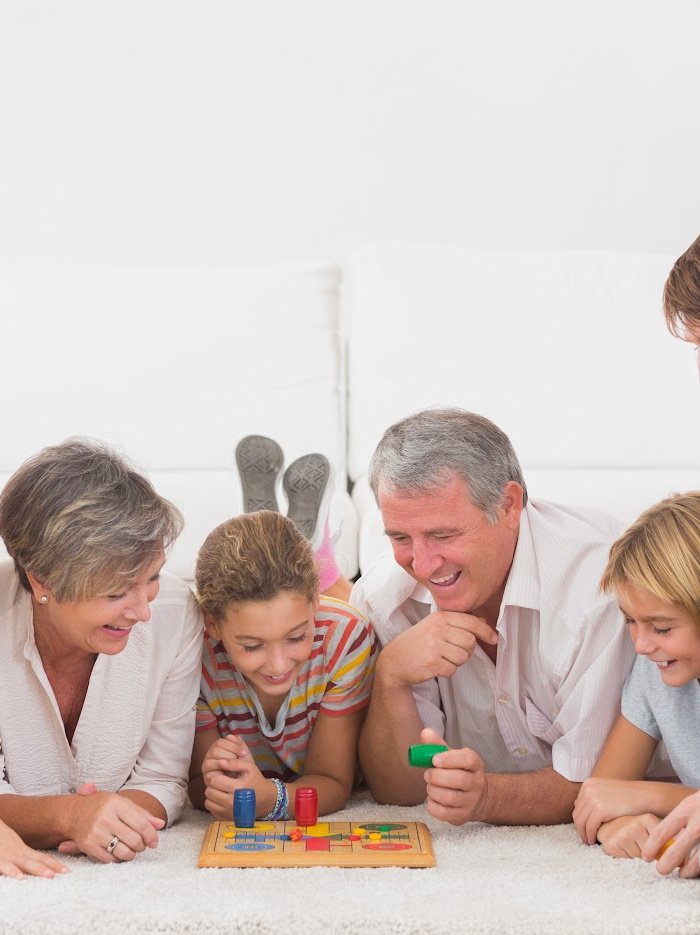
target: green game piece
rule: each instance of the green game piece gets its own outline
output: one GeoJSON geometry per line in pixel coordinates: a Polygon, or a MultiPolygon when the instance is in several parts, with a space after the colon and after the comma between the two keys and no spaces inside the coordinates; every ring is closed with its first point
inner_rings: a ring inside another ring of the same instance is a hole
{"type": "Polygon", "coordinates": [[[432,758],[437,754],[448,750],[447,746],[443,744],[417,744],[409,747],[408,752],[408,761],[411,766],[422,767],[428,767],[432,766],[432,758]]]}

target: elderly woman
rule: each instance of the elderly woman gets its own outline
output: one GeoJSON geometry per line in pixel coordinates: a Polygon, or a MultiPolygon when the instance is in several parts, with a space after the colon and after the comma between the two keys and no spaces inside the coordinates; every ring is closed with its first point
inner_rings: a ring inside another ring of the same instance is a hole
{"type": "Polygon", "coordinates": [[[125,861],[158,842],[158,830],[177,819],[184,805],[201,661],[201,616],[186,584],[161,572],[167,548],[181,531],[182,517],[173,505],[156,494],[150,482],[104,445],[86,440],[72,439],[44,450],[20,467],[0,494],[0,534],[13,561],[0,564],[0,817],[31,846],[87,854],[103,862],[125,861]]]}

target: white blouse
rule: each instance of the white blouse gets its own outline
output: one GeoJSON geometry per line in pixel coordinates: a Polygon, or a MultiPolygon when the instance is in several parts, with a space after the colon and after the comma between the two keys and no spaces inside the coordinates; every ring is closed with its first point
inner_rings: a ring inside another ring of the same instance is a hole
{"type": "Polygon", "coordinates": [[[185,583],[163,572],[159,594],[151,606],[151,621],[134,626],[123,651],[115,655],[97,655],[80,718],[69,745],[60,713],[35,643],[30,593],[21,586],[11,561],[0,565],[0,794],[43,795],[70,794],[88,780],[104,791],[143,790],[162,803],[170,824],[178,818],[186,801],[186,787],[194,730],[194,707],[198,696],[202,647],[202,621],[195,599],[185,583]]]}

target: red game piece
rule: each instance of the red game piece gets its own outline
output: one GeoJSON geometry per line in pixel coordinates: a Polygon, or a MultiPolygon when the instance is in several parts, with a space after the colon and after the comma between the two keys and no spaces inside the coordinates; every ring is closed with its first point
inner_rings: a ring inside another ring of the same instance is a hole
{"type": "Polygon", "coordinates": [[[295,798],[295,820],[298,826],[308,826],[317,824],[318,818],[318,797],[317,790],[312,787],[301,787],[296,789],[295,798]]]}
{"type": "Polygon", "coordinates": [[[303,836],[303,832],[301,828],[292,828],[289,832],[289,836],[293,841],[297,841],[301,840],[303,836]]]}

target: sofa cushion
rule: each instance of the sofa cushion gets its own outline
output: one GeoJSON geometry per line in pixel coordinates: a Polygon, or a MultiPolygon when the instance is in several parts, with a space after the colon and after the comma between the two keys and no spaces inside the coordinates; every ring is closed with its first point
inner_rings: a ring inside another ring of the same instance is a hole
{"type": "MultiPolygon", "coordinates": [[[[0,381],[0,392],[6,403],[0,462],[0,482],[37,449],[76,434],[101,438],[116,446],[157,479],[159,488],[184,508],[188,529],[173,553],[179,573],[191,579],[196,550],[210,524],[242,510],[233,454],[236,442],[248,433],[269,434],[282,445],[288,463],[303,453],[322,450],[333,463],[339,482],[336,512],[353,511],[345,489],[345,434],[342,356],[338,331],[338,268],[318,265],[252,270],[210,269],[146,269],[82,266],[38,266],[0,265],[0,304],[5,355],[0,381]]],[[[352,547],[345,545],[349,573],[354,574],[352,547]]]]}
{"type": "MultiPolygon", "coordinates": [[[[533,496],[598,506],[630,519],[644,506],[676,488],[679,478],[700,486],[700,447],[694,427],[700,418],[700,394],[691,348],[668,336],[661,311],[662,287],[674,259],[670,256],[592,252],[550,253],[479,253],[459,247],[388,243],[364,247],[351,259],[343,294],[343,315],[349,338],[348,369],[349,473],[353,482],[364,476],[372,453],[386,426],[411,412],[431,405],[457,405],[489,417],[508,433],[522,463],[533,496]]],[[[373,507],[360,489],[354,496],[362,511],[373,507]]]]}

